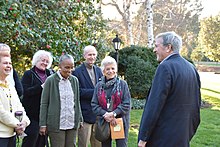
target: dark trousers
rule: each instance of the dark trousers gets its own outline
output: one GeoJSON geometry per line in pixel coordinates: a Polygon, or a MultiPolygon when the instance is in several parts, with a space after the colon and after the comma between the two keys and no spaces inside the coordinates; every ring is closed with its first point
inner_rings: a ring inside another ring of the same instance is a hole
{"type": "MultiPolygon", "coordinates": [[[[127,147],[127,138],[123,139],[116,139],[116,147],[127,147]]],[[[112,147],[112,140],[110,136],[109,139],[108,139],[104,142],[102,142],[102,147],[112,147]]]]}
{"type": "Polygon", "coordinates": [[[0,147],[16,147],[16,136],[11,136],[13,137],[5,138],[0,138],[0,147]]]}
{"type": "Polygon", "coordinates": [[[22,142],[22,147],[43,147],[48,146],[46,147],[50,146],[48,144],[48,138],[47,136],[43,136],[39,135],[39,125],[37,121],[31,120],[31,124],[26,128],[25,133],[27,134],[26,138],[25,136],[22,142]]]}
{"type": "Polygon", "coordinates": [[[49,147],[47,139],[49,137],[45,136],[42,136],[38,134],[36,135],[27,136],[23,139],[22,146],[23,147],[46,147],[44,146],[49,147]]]}

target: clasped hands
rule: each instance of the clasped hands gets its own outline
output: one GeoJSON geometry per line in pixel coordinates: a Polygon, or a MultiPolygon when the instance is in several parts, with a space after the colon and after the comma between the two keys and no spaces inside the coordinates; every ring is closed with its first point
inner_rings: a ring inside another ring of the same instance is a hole
{"type": "Polygon", "coordinates": [[[22,135],[20,134],[24,133],[25,127],[26,129],[27,123],[23,121],[21,123],[17,124],[16,128],[15,126],[15,131],[17,135],[22,135]]]}
{"type": "Polygon", "coordinates": [[[107,121],[108,123],[109,121],[112,126],[116,126],[117,124],[115,116],[114,118],[114,113],[112,112],[106,112],[103,116],[106,121],[107,121]]]}

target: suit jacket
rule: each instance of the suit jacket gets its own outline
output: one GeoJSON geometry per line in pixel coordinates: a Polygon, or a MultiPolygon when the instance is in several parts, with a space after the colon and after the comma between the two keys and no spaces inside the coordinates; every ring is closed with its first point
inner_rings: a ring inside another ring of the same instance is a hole
{"type": "Polygon", "coordinates": [[[146,146],[161,147],[167,146],[168,147],[189,147],[189,142],[195,133],[200,122],[200,105],[201,101],[200,86],[200,78],[196,70],[192,64],[187,61],[178,54],[173,54],[162,62],[157,68],[148,99],[147,99],[141,121],[138,138],[139,140],[148,141],[146,146]]]}
{"type": "MultiPolygon", "coordinates": [[[[94,86],[89,75],[85,65],[83,63],[78,67],[77,67],[73,73],[73,75],[74,75],[78,78],[79,82],[80,94],[80,101],[82,112],[83,118],[86,123],[94,124],[96,120],[96,115],[93,113],[91,105],[91,102],[94,91],[94,86]]],[[[95,65],[94,64],[94,69],[96,80],[96,84],[102,76],[102,73],[100,68],[95,65]]]]}

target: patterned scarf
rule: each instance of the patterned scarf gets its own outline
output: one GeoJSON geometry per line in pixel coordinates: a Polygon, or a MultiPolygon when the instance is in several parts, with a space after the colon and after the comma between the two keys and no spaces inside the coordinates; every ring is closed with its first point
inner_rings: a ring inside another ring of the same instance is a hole
{"type": "Polygon", "coordinates": [[[110,80],[106,81],[105,77],[103,76],[101,79],[101,81],[99,85],[98,94],[98,100],[99,104],[103,109],[111,111],[115,110],[117,107],[121,102],[122,92],[120,83],[120,79],[117,77],[114,78],[110,80]],[[113,87],[110,94],[111,98],[110,99],[110,109],[107,109],[107,95],[110,95],[106,93],[106,89],[112,87],[113,87]]]}

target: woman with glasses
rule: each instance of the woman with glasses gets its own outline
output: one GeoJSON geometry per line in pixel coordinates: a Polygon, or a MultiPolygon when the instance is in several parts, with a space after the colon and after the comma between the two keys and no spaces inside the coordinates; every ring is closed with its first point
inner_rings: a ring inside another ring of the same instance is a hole
{"type": "Polygon", "coordinates": [[[34,55],[32,61],[32,67],[31,69],[26,71],[23,76],[21,81],[24,89],[23,97],[22,102],[27,114],[31,121],[30,127],[29,125],[25,131],[27,135],[23,140],[22,145],[22,147],[44,147],[48,144],[47,141],[47,136],[41,135],[39,135],[39,116],[40,108],[41,94],[44,87],[44,83],[46,80],[52,73],[49,69],[51,66],[53,59],[51,53],[43,50],[38,50],[34,55]]]}

